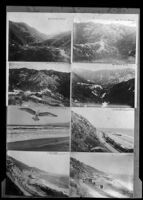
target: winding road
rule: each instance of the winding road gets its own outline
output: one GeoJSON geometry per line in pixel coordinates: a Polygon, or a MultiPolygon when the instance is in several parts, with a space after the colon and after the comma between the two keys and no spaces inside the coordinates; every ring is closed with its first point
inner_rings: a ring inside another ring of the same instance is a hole
{"type": "Polygon", "coordinates": [[[108,143],[107,143],[105,139],[102,131],[97,131],[97,135],[100,142],[107,148],[109,152],[115,153],[119,153],[119,151],[117,150],[112,146],[108,143]]]}

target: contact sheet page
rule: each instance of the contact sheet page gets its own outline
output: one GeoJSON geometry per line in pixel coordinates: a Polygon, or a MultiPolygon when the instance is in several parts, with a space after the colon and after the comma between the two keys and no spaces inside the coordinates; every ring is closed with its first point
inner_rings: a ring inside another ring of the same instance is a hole
{"type": "Polygon", "coordinates": [[[135,138],[139,137],[136,127],[136,109],[138,109],[138,43],[139,15],[129,13],[77,13],[20,11],[7,12],[7,120],[6,147],[7,145],[6,166],[6,175],[4,195],[9,198],[18,197],[29,197],[33,198],[38,197],[48,198],[53,197],[61,198],[70,197],[117,198],[134,198],[134,175],[135,169],[134,156],[139,144],[135,144],[135,138]]]}

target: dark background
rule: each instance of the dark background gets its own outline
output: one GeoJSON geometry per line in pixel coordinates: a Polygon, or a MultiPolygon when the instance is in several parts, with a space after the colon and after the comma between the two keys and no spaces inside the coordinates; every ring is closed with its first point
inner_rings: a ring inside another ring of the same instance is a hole
{"type": "MultiPolygon", "coordinates": [[[[141,6],[137,0],[135,1],[124,1],[111,0],[109,1],[105,0],[93,1],[88,0],[84,1],[82,0],[82,4],[80,1],[70,1],[68,0],[64,1],[56,0],[58,1],[50,0],[44,0],[46,1],[41,0],[37,1],[27,0],[22,1],[10,0],[5,0],[1,6],[1,13],[0,11],[1,17],[1,30],[0,32],[2,33],[1,38],[1,56],[0,60],[1,62],[0,69],[1,71],[0,76],[1,86],[1,90],[0,101],[1,99],[0,108],[0,118],[1,116],[0,125],[0,153],[1,157],[0,164],[1,165],[0,169],[1,181],[5,178],[5,173],[6,165],[5,161],[6,157],[6,7],[9,6],[25,6],[30,8],[29,11],[32,11],[33,8],[28,6],[44,6],[45,10],[45,6],[50,7],[58,7],[56,11],[54,12],[61,12],[59,11],[65,12],[63,8],[63,7],[67,7],[68,11],[71,12],[79,12],[79,9],[76,7],[82,7],[84,13],[87,6],[88,8],[89,6],[90,10],[97,8],[97,7],[100,13],[101,12],[108,8],[109,13],[112,9],[113,13],[118,13],[118,8],[123,8],[124,12],[125,11],[129,8],[140,8],[140,18],[142,13],[141,6]],[[99,8],[102,8],[101,11],[99,8]]],[[[139,139],[140,142],[139,147],[140,154],[139,158],[140,162],[140,166],[139,171],[141,181],[142,179],[143,175],[142,168],[143,170],[143,165],[141,161],[142,160],[141,148],[142,140],[142,136],[143,132],[141,131],[142,129],[141,124],[143,120],[141,120],[142,115],[141,111],[142,111],[141,91],[141,83],[139,79],[140,90],[139,88],[139,106],[138,110],[140,138],[139,139]]],[[[142,81],[141,76],[141,68],[143,67],[140,67],[140,78],[142,81]]],[[[140,66],[141,66],[142,60],[141,58],[140,62],[140,66]]],[[[141,44],[141,37],[139,43],[141,44]]],[[[141,24],[140,22],[140,27],[142,27],[141,24]]]]}

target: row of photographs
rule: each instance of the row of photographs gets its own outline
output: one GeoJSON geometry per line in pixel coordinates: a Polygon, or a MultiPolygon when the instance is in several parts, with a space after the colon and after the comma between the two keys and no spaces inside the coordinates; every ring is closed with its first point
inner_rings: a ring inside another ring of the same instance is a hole
{"type": "Polygon", "coordinates": [[[19,105],[24,106],[25,104],[31,106],[36,103],[39,105],[47,105],[47,107],[98,107],[121,108],[132,108],[136,107],[137,91],[137,66],[132,64],[126,65],[120,65],[90,63],[67,64],[63,63],[29,62],[7,62],[7,95],[8,93],[7,101],[7,105],[19,105]]]}
{"type": "Polygon", "coordinates": [[[125,109],[96,108],[86,107],[80,107],[67,108],[69,107],[59,108],[47,107],[46,105],[40,106],[36,104],[32,104],[30,107],[25,105],[21,107],[22,106],[16,105],[8,106],[7,115],[7,150],[32,151],[63,152],[71,152],[112,153],[134,153],[134,138],[136,135],[134,128],[134,109],[123,110],[125,109]]]}
{"type": "Polygon", "coordinates": [[[6,168],[6,175],[5,196],[8,197],[49,197],[59,197],[63,198],[70,197],[83,197],[106,198],[133,198],[133,177],[134,173],[133,160],[133,154],[106,154],[97,153],[99,154],[85,153],[70,153],[36,152],[31,151],[27,152],[23,151],[7,151],[6,168]]]}
{"type": "Polygon", "coordinates": [[[132,14],[100,14],[56,13],[40,13],[32,12],[34,13],[26,12],[7,12],[7,45],[8,49],[7,56],[7,60],[11,61],[34,62],[65,62],[69,63],[74,62],[99,63],[119,64],[125,64],[129,63],[133,64],[137,64],[138,34],[138,15],[132,14]]]}

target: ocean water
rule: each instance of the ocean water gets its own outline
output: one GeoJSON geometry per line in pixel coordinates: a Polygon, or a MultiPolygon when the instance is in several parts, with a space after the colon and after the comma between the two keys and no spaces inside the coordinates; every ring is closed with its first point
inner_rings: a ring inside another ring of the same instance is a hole
{"type": "Polygon", "coordinates": [[[134,130],[132,129],[128,129],[114,128],[98,128],[98,130],[103,131],[106,133],[107,131],[110,135],[111,132],[111,134],[115,133],[116,134],[120,134],[132,137],[134,137],[134,130]]]}
{"type": "Polygon", "coordinates": [[[69,137],[69,128],[55,128],[45,129],[41,130],[37,128],[37,130],[29,129],[23,130],[25,129],[20,129],[16,130],[10,129],[7,130],[7,142],[12,142],[28,140],[37,139],[48,138],[65,137],[69,137]]]}

